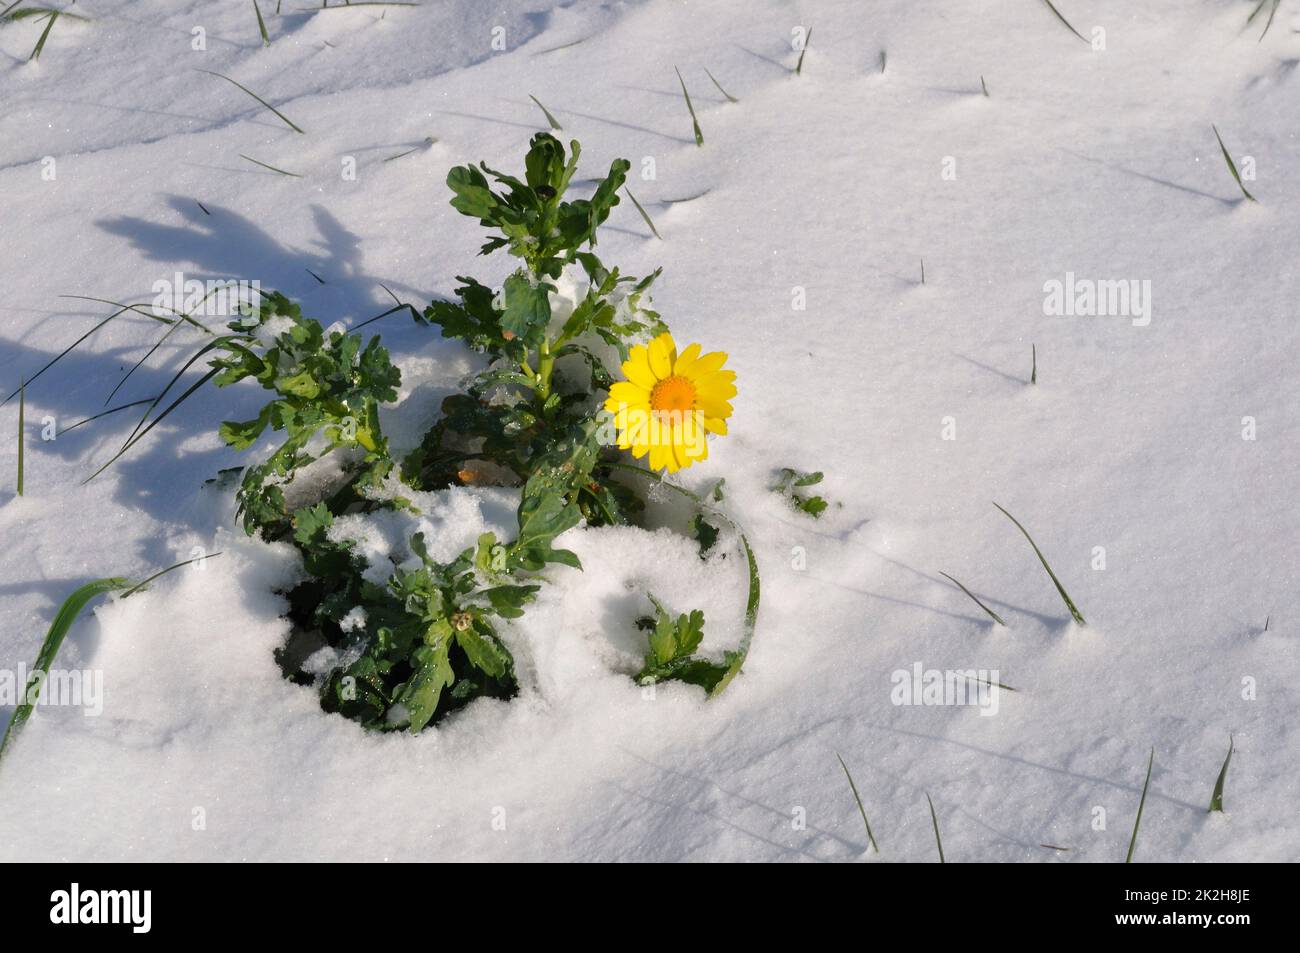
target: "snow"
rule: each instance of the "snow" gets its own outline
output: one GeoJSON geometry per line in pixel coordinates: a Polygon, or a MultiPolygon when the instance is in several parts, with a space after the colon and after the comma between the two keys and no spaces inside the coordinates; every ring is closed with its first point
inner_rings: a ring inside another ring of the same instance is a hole
{"type": "MultiPolygon", "coordinates": [[[[764,580],[760,625],[743,675],[716,701],[685,685],[634,685],[646,589],[677,610],[704,609],[707,648],[736,643],[746,590],[735,540],[707,562],[668,528],[575,530],[562,539],[587,569],[551,568],[538,602],[505,631],[523,686],[513,702],[482,700],[421,736],[367,734],[282,678],[271,655],[288,633],[277,589],[297,577],[293,549],[243,537],[229,492],[203,482],[247,458],[223,447],[216,424],[253,416],[262,396],[251,386],[201,392],[101,477],[81,485],[130,432],[131,411],[42,442],[45,417],[62,427],[101,410],[109,388],[158,336],[153,321],[125,316],[96,334],[27,390],[26,497],[13,496],[16,442],[0,440],[0,668],[30,665],[57,606],[76,585],[108,574],[140,578],[198,552],[223,554],[85,616],[65,642],[58,665],[104,672],[103,714],[42,706],[0,766],[0,858],[17,859],[874,860],[836,754],[851,767],[886,861],[932,861],[931,794],[949,861],[1115,861],[1124,858],[1150,749],[1156,754],[1136,860],[1298,860],[1300,430],[1295,405],[1297,204],[1294,122],[1300,14],[1287,3],[1261,42],[1247,0],[1057,3],[1084,35],[1103,25],[1107,49],[1090,50],[1038,3],[886,4],[822,1],[447,3],[269,14],[272,46],[263,49],[248,4],[171,0],[79,2],[93,22],[58,21],[37,63],[32,23],[0,25],[0,172],[4,233],[0,375],[7,393],[110,311],[62,293],[148,303],[157,279],[246,277],[289,294],[324,323],[365,320],[392,304],[448,295],[461,273],[498,283],[505,257],[475,258],[482,231],[447,205],[446,169],[470,160],[513,171],[542,119],[532,93],[584,144],[581,179],[629,157],[632,186],[664,240],[625,201],[601,233],[601,258],[639,276],[664,265],[654,303],[681,341],[729,351],[740,390],[730,432],[684,480],[698,490],[725,476],[728,506],[755,545],[764,580]],[[891,674],[922,668],[995,670],[1010,687],[991,718],[973,707],[893,705],[891,674]],[[1151,281],[1151,320],[1043,314],[1045,283],[1078,279],[1151,281]],[[814,522],[766,489],[780,466],[824,470],[830,509],[814,522]],[[992,500],[1024,522],[1090,623],[1075,626],[1029,546],[992,500]],[[1238,161],[1253,156],[1255,203],[1241,201],[1210,124],[1238,161]],[[203,68],[239,79],[307,131],[299,134],[203,68]],[[1222,816],[1205,812],[1231,734],[1235,744],[1222,816]],[[707,141],[697,149],[672,66],[684,74],[707,141]],[[1000,629],[938,572],[956,576],[1008,621],[1000,629]],[[796,26],[814,27],[800,77],[790,39],[796,26]],[[239,159],[240,153],[302,175],[287,179],[239,159]],[[728,103],[703,73],[706,66],[739,102],[728,103]]],[[[402,404],[383,419],[395,446],[412,446],[477,359],[396,315],[376,325],[404,372],[402,404]]],[[[458,491],[421,509],[450,552],[509,522],[508,491],[458,491]]],[[[194,350],[196,337],[177,333],[115,398],[154,395],[194,350]]],[[[365,544],[386,559],[400,539],[370,525],[365,544]]]]}

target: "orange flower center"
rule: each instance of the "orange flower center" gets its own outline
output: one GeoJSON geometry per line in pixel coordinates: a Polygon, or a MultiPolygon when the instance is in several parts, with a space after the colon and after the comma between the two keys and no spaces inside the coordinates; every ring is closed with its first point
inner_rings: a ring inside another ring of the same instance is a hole
{"type": "Polygon", "coordinates": [[[695,385],[686,377],[675,375],[657,382],[651,391],[650,404],[652,409],[658,411],[688,411],[693,409],[696,396],[695,385]]]}

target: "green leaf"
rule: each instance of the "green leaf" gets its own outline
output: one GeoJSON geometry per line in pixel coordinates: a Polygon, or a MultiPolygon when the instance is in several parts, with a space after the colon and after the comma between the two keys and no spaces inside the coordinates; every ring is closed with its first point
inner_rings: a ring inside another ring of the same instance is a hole
{"type": "Polygon", "coordinates": [[[456,632],[455,638],[472,665],[494,678],[502,678],[513,672],[513,660],[511,654],[500,642],[496,635],[482,623],[479,622],[469,628],[456,632]]]}
{"type": "Polygon", "coordinates": [[[551,317],[550,305],[548,292],[555,290],[553,285],[543,282],[533,285],[526,276],[517,273],[504,280],[504,299],[505,309],[501,316],[501,327],[532,346],[540,342],[551,317]]]}
{"type": "Polygon", "coordinates": [[[443,637],[435,647],[423,646],[416,649],[412,656],[416,669],[397,700],[406,706],[410,718],[409,726],[412,733],[421,731],[433,717],[444,689],[454,681],[454,675],[449,659],[450,639],[443,637]]]}

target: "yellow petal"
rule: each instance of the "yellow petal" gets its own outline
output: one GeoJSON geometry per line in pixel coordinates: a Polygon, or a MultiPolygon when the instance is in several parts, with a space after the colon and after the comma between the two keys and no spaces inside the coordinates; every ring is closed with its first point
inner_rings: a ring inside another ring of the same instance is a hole
{"type": "Polygon", "coordinates": [[[643,345],[636,345],[629,350],[629,359],[622,364],[622,371],[627,380],[650,391],[658,381],[650,367],[648,349],[643,345]]]}
{"type": "Polygon", "coordinates": [[[724,420],[714,417],[706,417],[704,421],[704,426],[707,431],[721,435],[726,435],[728,431],[727,426],[724,420]]]}
{"type": "Polygon", "coordinates": [[[674,362],[673,369],[673,374],[684,374],[684,369],[688,369],[695,361],[699,354],[701,347],[698,343],[692,343],[682,352],[678,356],[674,362]]]}
{"type": "Polygon", "coordinates": [[[696,400],[696,407],[704,414],[705,418],[724,419],[730,416],[733,412],[733,408],[728,402],[708,397],[699,396],[696,400]]]}
{"type": "Polygon", "coordinates": [[[727,359],[728,355],[723,352],[711,352],[698,358],[686,369],[679,372],[696,380],[719,370],[727,359]]]}
{"type": "MultiPolygon", "coordinates": [[[[631,407],[649,406],[650,394],[648,390],[632,381],[620,381],[613,384],[609,389],[610,401],[616,404],[622,404],[631,407]]],[[[607,403],[606,409],[614,410],[607,403]]]]}
{"type": "Polygon", "coordinates": [[[651,341],[648,348],[650,369],[658,380],[662,380],[672,375],[674,363],[676,359],[676,349],[671,335],[665,332],[651,341]]]}

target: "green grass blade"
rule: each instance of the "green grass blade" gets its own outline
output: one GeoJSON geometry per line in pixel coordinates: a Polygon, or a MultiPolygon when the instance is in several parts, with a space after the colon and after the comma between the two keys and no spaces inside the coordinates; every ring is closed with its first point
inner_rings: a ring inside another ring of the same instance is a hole
{"type": "Polygon", "coordinates": [[[17,21],[34,18],[38,19],[49,14],[56,14],[74,20],[89,22],[90,17],[50,7],[31,7],[11,13],[23,0],[17,0],[0,13],[0,21],[17,21]]]}
{"type": "Polygon", "coordinates": [[[1005,627],[1006,623],[991,609],[987,606],[958,580],[944,572],[940,571],[940,574],[955,584],[973,601],[998,624],[1005,627]]]}
{"type": "Polygon", "coordinates": [[[654,224],[645,210],[629,189],[625,185],[625,191],[656,239],[662,239],[654,224]]]}
{"type": "MultiPolygon", "coordinates": [[[[1275,17],[1277,11],[1280,5],[1281,0],[1272,0],[1272,6],[1264,29],[1257,42],[1261,42],[1268,32],[1275,17]]],[[[1255,18],[1253,13],[1251,19],[1255,18]]]]}
{"type": "Polygon", "coordinates": [[[810,27],[804,38],[803,44],[801,48],[795,71],[797,75],[801,75],[802,67],[807,49],[810,43],[812,32],[810,27]]]}
{"type": "Polygon", "coordinates": [[[1208,810],[1209,813],[1218,812],[1223,813],[1223,791],[1231,758],[1234,750],[1234,742],[1230,735],[1230,747],[1217,778],[1208,810]]]}
{"type": "Polygon", "coordinates": [[[932,800],[927,791],[926,795],[931,815],[939,857],[940,864],[946,863],[943,851],[939,828],[937,821],[937,817],[932,800]]]}
{"type": "Polygon", "coordinates": [[[298,134],[305,134],[304,130],[295,124],[278,110],[252,91],[235,80],[218,72],[204,69],[198,71],[224,79],[237,87],[273,113],[298,134]]]}
{"type": "Polygon", "coordinates": [[[981,85],[984,97],[989,99],[990,95],[985,79],[983,75],[980,76],[981,81],[981,85]]]}
{"type": "Polygon", "coordinates": [[[1254,196],[1246,189],[1234,162],[1225,146],[1217,128],[1212,123],[1212,128],[1215,134],[1221,149],[1224,158],[1236,183],[1246,199],[1253,202],[1257,202],[1254,196]]]}
{"type": "Polygon", "coordinates": [[[879,849],[873,834],[861,799],[855,783],[848,768],[841,756],[837,752],[836,756],[839,761],[849,783],[856,802],[863,820],[866,831],[871,847],[879,854],[879,849]]]}
{"type": "Polygon", "coordinates": [[[151,403],[157,398],[144,398],[139,400],[116,406],[81,420],[57,432],[60,436],[91,422],[129,408],[151,403]]]}
{"type": "Polygon", "coordinates": [[[45,677],[67,633],[84,607],[93,599],[106,593],[127,588],[132,584],[126,578],[105,578],[88,583],[72,593],[60,607],[47,633],[24,689],[23,700],[16,708],[0,743],[0,759],[32,713],[34,705],[28,698],[34,679],[45,677]]]}
{"type": "Polygon", "coordinates": [[[709,70],[705,66],[704,70],[716,87],[729,102],[734,103],[739,103],[738,99],[727,92],[709,70]]]}
{"type": "Polygon", "coordinates": [[[1037,378],[1036,361],[1036,345],[1031,344],[1031,384],[1036,385],[1037,378]]]}
{"type": "Polygon", "coordinates": [[[122,598],[127,598],[136,593],[147,589],[148,585],[162,576],[182,567],[210,558],[222,555],[221,550],[213,553],[196,557],[176,563],[158,572],[151,575],[142,581],[130,587],[123,593],[122,598]]]}
{"type": "Polygon", "coordinates": [[[261,13],[257,0],[253,0],[257,20],[260,34],[265,47],[269,47],[271,43],[262,14],[261,13]]]}
{"type": "Polygon", "coordinates": [[[1139,827],[1152,770],[1154,754],[1154,749],[1152,748],[1138,810],[1126,858],[1125,863],[1131,863],[1135,849],[1139,827]]]}
{"type": "Polygon", "coordinates": [[[704,138],[693,107],[690,97],[679,69],[674,66],[693,124],[693,129],[695,141],[697,146],[702,147],[704,142],[704,138]]]}
{"type": "Polygon", "coordinates": [[[535,103],[544,115],[550,127],[554,131],[562,131],[562,126],[542,103],[533,95],[529,94],[529,98],[535,103]]]}
{"type": "MultiPolygon", "coordinates": [[[[25,379],[24,385],[32,383],[64,357],[97,331],[128,310],[133,310],[129,307],[121,307],[119,310],[94,326],[51,360],[33,375],[25,379]]],[[[18,388],[14,390],[0,404],[6,403],[20,392],[18,388]]],[[[147,315],[164,323],[171,323],[158,316],[147,315]]]]}
{"type": "Polygon", "coordinates": [[[246,160],[261,167],[284,176],[293,177],[303,177],[299,174],[284,170],[260,161],[244,154],[239,154],[241,158],[246,160]]]}
{"type": "Polygon", "coordinates": [[[131,439],[111,458],[84,481],[83,485],[90,482],[115,462],[141,440],[158,424],[195,392],[220,372],[220,368],[213,368],[190,387],[156,418],[131,439]]]}
{"type": "MultiPolygon", "coordinates": [[[[49,12],[47,15],[47,23],[36,44],[29,58],[29,61],[38,60],[48,37],[54,24],[57,20],[60,14],[57,12],[49,12]]],[[[25,13],[29,13],[33,11],[22,11],[25,13]]]]}
{"type": "Polygon", "coordinates": [[[992,504],[1011,520],[1027,539],[1056,588],[1076,623],[1082,626],[1087,623],[1044,557],[1042,553],[1024,527],[1005,509],[995,502],[992,504]]]}
{"type": "Polygon", "coordinates": [[[1077,37],[1086,43],[1089,41],[1081,35],[1057,9],[1050,0],[1044,0],[1044,2],[1059,21],[1063,24],[1077,37]]]}
{"type": "Polygon", "coordinates": [[[24,456],[25,434],[25,382],[21,382],[19,390],[18,454],[17,465],[17,495],[21,497],[24,493],[24,456]]]}

